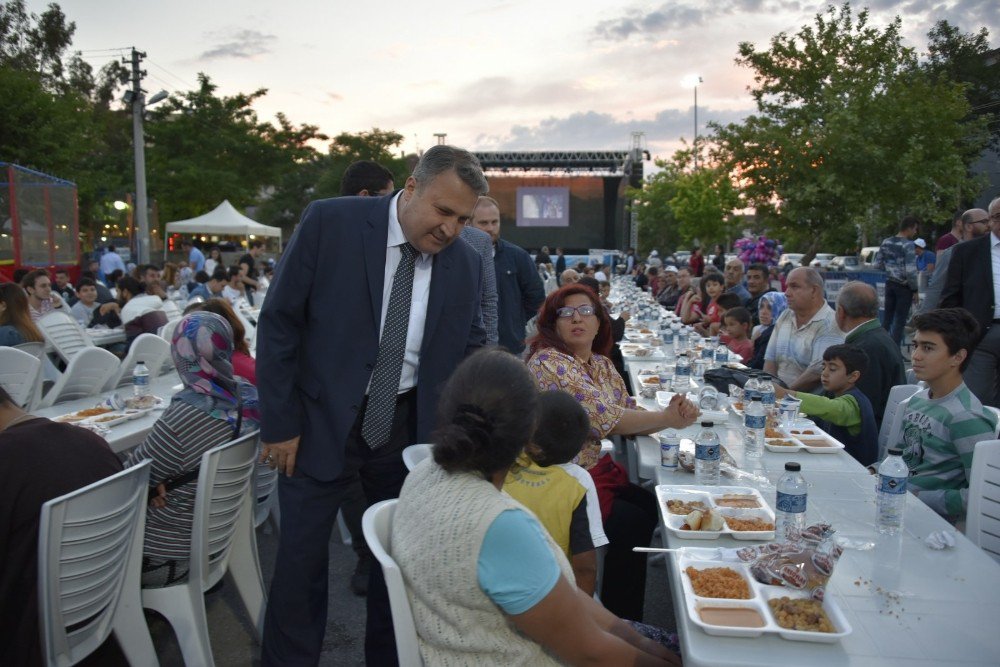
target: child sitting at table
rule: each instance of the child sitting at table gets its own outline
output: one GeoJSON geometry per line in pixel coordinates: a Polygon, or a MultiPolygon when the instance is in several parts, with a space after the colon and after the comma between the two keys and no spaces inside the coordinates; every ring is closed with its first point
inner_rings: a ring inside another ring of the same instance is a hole
{"type": "Polygon", "coordinates": [[[978,339],[979,325],[973,316],[963,308],[935,309],[915,317],[913,323],[916,330],[912,355],[913,368],[917,379],[926,383],[928,387],[912,396],[906,404],[898,440],[887,445],[900,448],[910,471],[908,488],[933,510],[953,523],[966,515],[973,452],[977,442],[995,438],[997,419],[964,384],[962,373],[969,364],[970,354],[978,339]]]}
{"type": "Polygon", "coordinates": [[[816,419],[817,426],[845,445],[847,452],[864,466],[876,459],[878,432],[870,400],[855,385],[868,367],[869,360],[865,351],[854,345],[840,344],[828,347],[824,352],[821,378],[824,396],[801,391],[790,391],[775,385],[776,398],[780,399],[789,394],[801,401],[800,411],[816,419]]]}
{"type": "Polygon", "coordinates": [[[540,394],[538,401],[538,421],[534,435],[507,475],[502,489],[532,511],[569,559],[579,588],[592,596],[595,590],[597,567],[596,548],[609,543],[603,529],[595,485],[589,474],[578,465],[570,463],[590,437],[590,421],[583,407],[568,393],[561,391],[547,391],[540,394]]]}
{"type": "Polygon", "coordinates": [[[725,334],[724,338],[720,335],[720,339],[726,344],[730,351],[740,355],[742,363],[747,364],[752,357],[754,350],[753,343],[748,336],[752,320],[749,311],[740,305],[726,311],[723,320],[724,325],[721,331],[725,334]]]}

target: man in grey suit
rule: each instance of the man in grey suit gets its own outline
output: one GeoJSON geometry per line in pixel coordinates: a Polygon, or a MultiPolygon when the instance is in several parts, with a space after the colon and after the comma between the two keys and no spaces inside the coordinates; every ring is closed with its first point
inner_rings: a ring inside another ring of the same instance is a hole
{"type": "MultiPolygon", "coordinates": [[[[262,460],[282,472],[278,488],[282,519],[279,546],[265,620],[262,665],[317,664],[326,628],[329,539],[345,486],[359,475],[369,504],[397,496],[407,472],[400,453],[408,445],[429,440],[440,389],[463,358],[485,342],[480,313],[481,258],[465,243],[455,243],[487,184],[477,159],[469,152],[441,144],[427,150],[400,192],[382,197],[345,197],[314,202],[308,207],[279,264],[259,319],[257,367],[261,409],[262,460]]],[[[396,659],[388,597],[380,567],[372,567],[367,601],[366,660],[371,665],[393,665],[396,659]]]]}

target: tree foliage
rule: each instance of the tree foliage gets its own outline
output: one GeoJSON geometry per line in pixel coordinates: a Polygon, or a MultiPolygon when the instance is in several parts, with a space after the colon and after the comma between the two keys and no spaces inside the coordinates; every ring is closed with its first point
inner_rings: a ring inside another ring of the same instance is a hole
{"type": "Polygon", "coordinates": [[[764,51],[749,42],[740,43],[737,63],[754,71],[754,84],[750,90],[758,111],[741,123],[713,125],[716,158],[738,177],[742,193],[762,218],[772,222],[786,238],[806,241],[809,253],[828,243],[837,248],[852,245],[858,227],[873,235],[893,226],[907,212],[934,218],[943,215],[980,186],[967,177],[967,167],[983,149],[986,137],[982,121],[961,122],[970,112],[961,85],[920,68],[913,50],[902,46],[899,18],[882,29],[870,25],[867,9],[854,15],[848,3],[839,8],[830,7],[793,35],[777,34],[764,51]]]}

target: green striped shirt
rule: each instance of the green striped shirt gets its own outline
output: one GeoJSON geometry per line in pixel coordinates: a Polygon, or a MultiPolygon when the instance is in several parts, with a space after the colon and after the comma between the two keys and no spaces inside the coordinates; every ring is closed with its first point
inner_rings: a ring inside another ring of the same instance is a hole
{"type": "Polygon", "coordinates": [[[963,517],[967,508],[968,490],[974,447],[977,442],[993,438],[997,423],[997,417],[985,408],[963,383],[952,392],[939,398],[931,398],[927,389],[916,393],[906,405],[898,447],[903,448],[903,456],[910,470],[909,488],[926,504],[939,514],[954,519],[963,517]]]}

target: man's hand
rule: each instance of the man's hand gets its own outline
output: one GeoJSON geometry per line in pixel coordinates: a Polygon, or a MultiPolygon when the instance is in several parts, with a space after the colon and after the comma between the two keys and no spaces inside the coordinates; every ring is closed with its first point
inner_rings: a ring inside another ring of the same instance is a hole
{"type": "Polygon", "coordinates": [[[776,399],[781,399],[790,394],[794,395],[794,393],[782,387],[776,383],[773,383],[775,392],[776,399]]]}
{"type": "Polygon", "coordinates": [[[630,314],[627,310],[621,312],[620,317],[624,322],[628,322],[630,318],[630,314]]]}
{"type": "Polygon", "coordinates": [[[164,483],[160,483],[155,487],[156,489],[157,495],[153,496],[149,501],[149,506],[155,508],[162,508],[166,506],[166,501],[167,491],[164,483]]]}
{"type": "Polygon", "coordinates": [[[120,305],[116,302],[112,301],[101,305],[99,309],[100,316],[108,315],[106,314],[113,311],[120,315],[121,310],[120,305]]]}
{"type": "Polygon", "coordinates": [[[286,475],[290,477],[294,471],[298,445],[301,437],[297,436],[293,438],[279,443],[264,443],[262,446],[262,452],[260,462],[267,464],[273,469],[280,471],[284,471],[286,475]]]}

